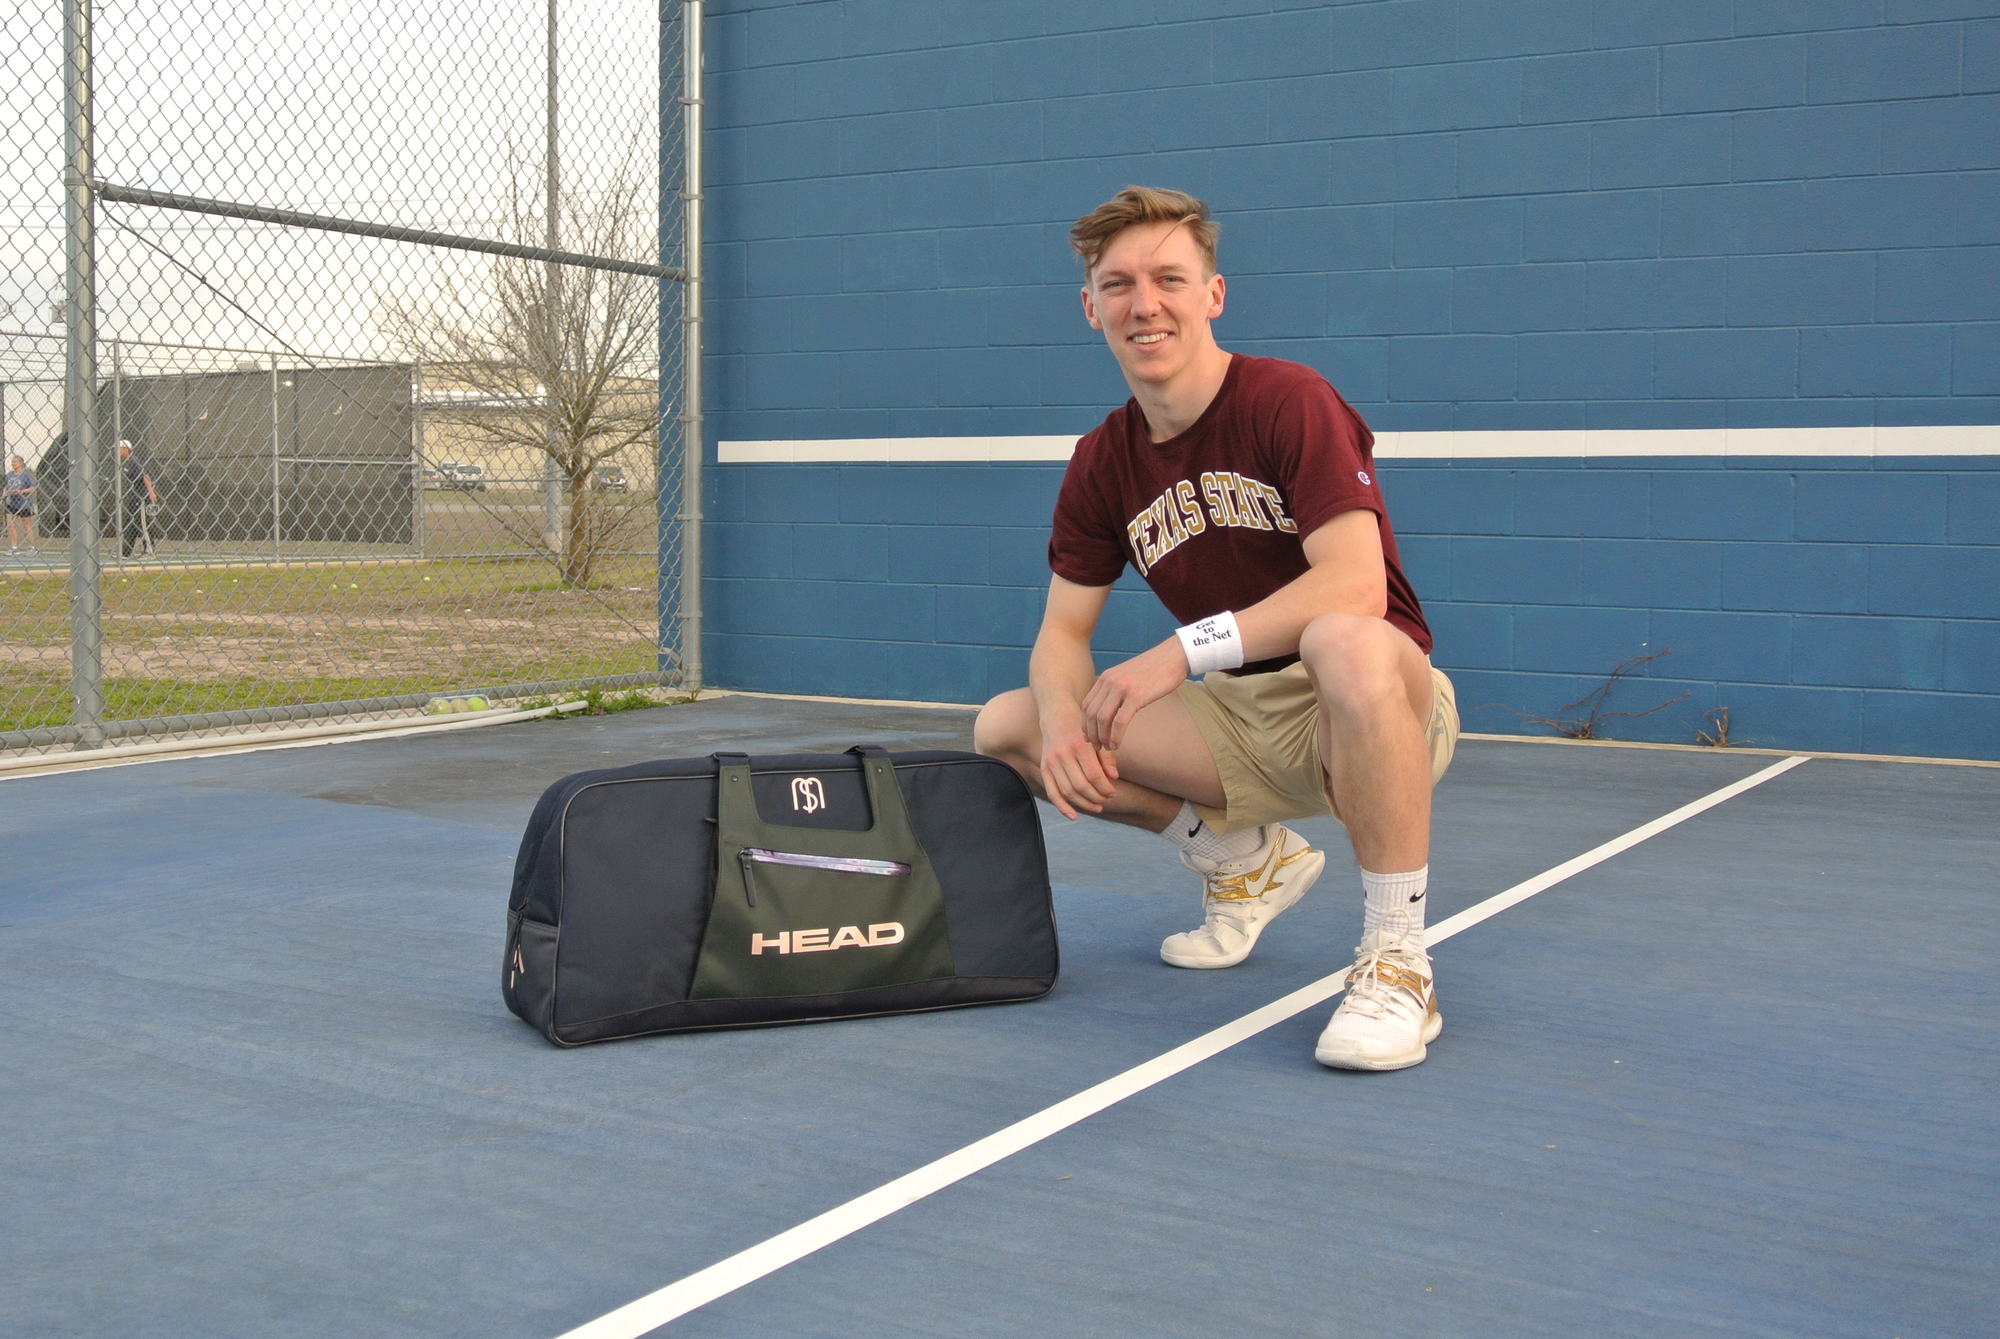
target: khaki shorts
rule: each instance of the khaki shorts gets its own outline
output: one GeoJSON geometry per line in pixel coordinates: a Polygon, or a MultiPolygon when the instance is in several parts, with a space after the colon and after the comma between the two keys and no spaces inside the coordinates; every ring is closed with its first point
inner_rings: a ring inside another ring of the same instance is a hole
{"type": "MultiPolygon", "coordinates": [[[[1198,804],[1193,806],[1214,832],[1223,833],[1288,819],[1339,813],[1317,751],[1318,704],[1303,663],[1297,663],[1275,672],[1235,677],[1217,672],[1179,686],[1179,699],[1192,715],[1217,765],[1228,807],[1220,811],[1198,804]]],[[[1445,674],[1433,667],[1433,706],[1428,731],[1434,785],[1443,776],[1453,756],[1460,731],[1454,688],[1445,674]]]]}

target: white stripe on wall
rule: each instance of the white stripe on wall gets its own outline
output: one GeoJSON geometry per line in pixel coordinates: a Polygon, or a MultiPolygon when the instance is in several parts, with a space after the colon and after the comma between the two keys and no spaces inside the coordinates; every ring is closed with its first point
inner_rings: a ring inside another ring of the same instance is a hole
{"type": "Polygon", "coordinates": [[[949,437],[740,442],[719,442],[720,463],[944,462],[1068,461],[1079,436],[1075,435],[1033,437],[949,437]]]}
{"type": "MultiPolygon", "coordinates": [[[[1829,457],[2000,456],[2000,425],[1941,426],[1460,432],[1381,432],[1374,449],[1377,460],[1659,457],[1829,457]]],[[[1002,462],[1067,461],[1078,438],[1063,436],[957,437],[719,442],[720,463],[1002,462]]]]}

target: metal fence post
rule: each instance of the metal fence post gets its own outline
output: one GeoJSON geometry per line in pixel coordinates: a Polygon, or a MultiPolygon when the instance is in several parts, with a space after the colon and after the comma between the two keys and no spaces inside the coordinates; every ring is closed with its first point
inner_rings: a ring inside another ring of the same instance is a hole
{"type": "Polygon", "coordinates": [[[270,391],[270,419],[273,550],[274,561],[282,558],[282,520],[280,415],[278,358],[274,354],[271,360],[270,391]]]}
{"type": "Polygon", "coordinates": [[[702,687],[702,481],[704,445],[702,390],[702,199],[703,0],[683,0],[683,124],[685,177],[682,195],[685,210],[683,304],[683,409],[680,426],[683,478],[681,493],[679,597],[681,690],[696,693],[702,687]]]}
{"type": "MultiPolygon", "coordinates": [[[[558,98],[558,0],[547,0],[545,34],[545,219],[546,247],[553,252],[560,246],[560,203],[558,98]]],[[[555,390],[548,377],[555,371],[555,359],[551,356],[541,389],[545,428],[545,456],[542,472],[543,542],[551,553],[560,554],[563,549],[561,477],[557,457],[558,441],[555,390]]],[[[560,279],[558,267],[551,262],[545,270],[545,312],[553,355],[560,279]]]]}
{"type": "Polygon", "coordinates": [[[65,424],[69,453],[69,472],[72,719],[78,748],[97,749],[104,741],[103,719],[100,530],[95,423],[95,282],[94,201],[92,193],[92,56],[90,0],[65,0],[64,53],[65,285],[65,424]]]}
{"type": "Polygon", "coordinates": [[[125,566],[124,539],[126,530],[125,511],[127,503],[123,462],[118,456],[118,444],[124,440],[122,417],[122,377],[120,341],[114,339],[111,343],[112,355],[112,432],[111,463],[115,499],[115,530],[119,540],[119,568],[125,566]]]}
{"type": "Polygon", "coordinates": [[[413,363],[411,369],[412,423],[412,532],[416,556],[420,558],[427,556],[426,539],[427,483],[425,475],[427,454],[423,411],[424,391],[423,367],[421,363],[413,363]]]}

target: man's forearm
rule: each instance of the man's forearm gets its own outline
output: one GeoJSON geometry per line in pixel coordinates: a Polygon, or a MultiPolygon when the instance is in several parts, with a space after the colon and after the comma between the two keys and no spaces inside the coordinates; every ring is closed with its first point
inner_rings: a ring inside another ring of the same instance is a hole
{"type": "MultiPolygon", "coordinates": [[[[1322,614],[1343,612],[1382,618],[1387,600],[1360,599],[1341,589],[1338,581],[1311,570],[1262,601],[1243,610],[1233,611],[1243,649],[1243,663],[1252,663],[1297,653],[1305,627],[1322,614]]],[[[1183,655],[1178,634],[1168,636],[1146,654],[1167,658],[1183,655]]]]}
{"type": "Polygon", "coordinates": [[[1045,729],[1050,725],[1066,721],[1073,726],[1081,721],[1080,705],[1097,676],[1088,643],[1080,645],[1067,638],[1045,635],[1037,637],[1030,659],[1029,686],[1045,729]]]}
{"type": "Polygon", "coordinates": [[[1310,568],[1251,607],[1234,611],[1246,663],[1297,653],[1305,627],[1323,614],[1341,613],[1380,618],[1387,614],[1387,582],[1376,517],[1368,511],[1351,511],[1321,526],[1302,542],[1310,568]]]}
{"type": "Polygon", "coordinates": [[[1305,627],[1320,615],[1331,613],[1348,613],[1381,618],[1386,612],[1386,591],[1382,597],[1369,598],[1369,593],[1349,591],[1336,575],[1314,568],[1248,609],[1235,612],[1239,633],[1243,639],[1245,662],[1255,662],[1296,653],[1305,627]]]}

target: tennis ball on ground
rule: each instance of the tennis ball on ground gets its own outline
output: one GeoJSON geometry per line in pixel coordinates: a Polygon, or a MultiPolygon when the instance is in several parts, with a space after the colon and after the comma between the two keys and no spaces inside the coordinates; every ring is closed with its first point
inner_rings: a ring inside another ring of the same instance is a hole
{"type": "Polygon", "coordinates": [[[470,711],[482,711],[488,709],[490,703],[482,696],[475,695],[465,699],[464,709],[470,711]]]}

